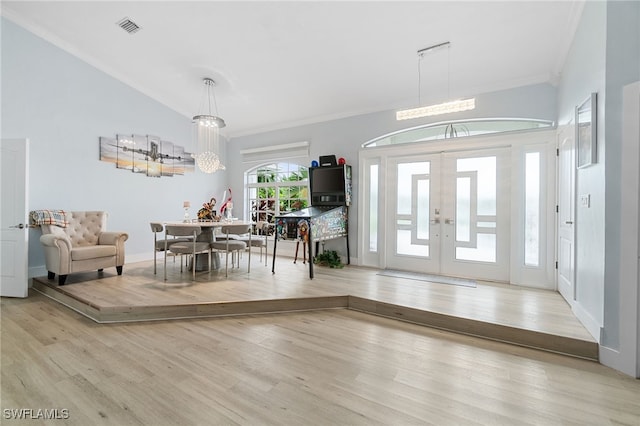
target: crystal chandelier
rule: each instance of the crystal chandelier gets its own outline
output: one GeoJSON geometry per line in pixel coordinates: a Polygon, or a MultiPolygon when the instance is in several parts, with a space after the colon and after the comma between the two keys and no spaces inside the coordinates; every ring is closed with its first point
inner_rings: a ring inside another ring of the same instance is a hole
{"type": "Polygon", "coordinates": [[[205,173],[213,173],[219,170],[225,170],[225,166],[221,163],[219,155],[219,147],[220,129],[226,125],[223,119],[212,114],[211,109],[212,99],[217,113],[217,105],[213,91],[215,84],[214,80],[208,78],[204,78],[208,103],[208,114],[201,114],[193,117],[194,134],[196,145],[196,153],[194,156],[197,166],[205,173]]]}

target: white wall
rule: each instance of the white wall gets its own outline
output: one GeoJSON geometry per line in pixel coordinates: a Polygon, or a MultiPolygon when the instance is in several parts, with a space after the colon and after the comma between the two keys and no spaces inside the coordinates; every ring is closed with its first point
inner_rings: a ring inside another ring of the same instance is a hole
{"type": "Polygon", "coordinates": [[[637,278],[623,281],[620,274],[621,232],[628,232],[620,226],[620,213],[624,197],[639,195],[625,193],[625,184],[621,179],[622,147],[622,87],[640,79],[640,2],[600,1],[585,3],[582,17],[564,67],[558,92],[559,125],[567,124],[573,118],[574,108],[592,92],[598,92],[598,117],[597,122],[598,164],[577,171],[577,196],[591,194],[591,208],[577,206],[576,267],[576,280],[577,300],[574,308],[578,317],[599,341],[601,345],[600,356],[603,363],[633,376],[637,376],[638,354],[637,330],[639,318],[637,305],[621,304],[630,297],[637,301],[638,287],[637,278]]]}
{"type": "Polygon", "coordinates": [[[574,307],[577,315],[597,340],[603,320],[604,276],[604,240],[605,186],[604,182],[605,164],[605,110],[606,6],[606,2],[586,2],[582,16],[564,66],[558,91],[558,100],[559,126],[564,125],[574,120],[574,108],[588,98],[592,92],[598,92],[597,141],[597,164],[577,171],[576,188],[577,197],[589,194],[591,203],[590,208],[582,207],[577,202],[576,211],[576,303],[574,307]]]}
{"type": "MultiPolygon", "coordinates": [[[[115,164],[99,161],[99,136],[114,137],[116,133],[156,135],[192,150],[190,120],[43,40],[6,19],[1,18],[2,138],[28,138],[30,142],[29,187],[29,209],[104,210],[109,212],[108,229],[127,231],[130,237],[126,244],[127,262],[152,257],[152,234],[148,225],[151,220],[180,220],[183,215],[182,202],[189,199],[195,207],[213,196],[219,199],[225,186],[225,174],[206,175],[198,171],[181,176],[152,178],[115,168],[115,164]]],[[[29,257],[30,276],[44,273],[44,256],[39,242],[40,230],[30,230],[29,257]]]]}
{"type": "MultiPolygon", "coordinates": [[[[259,134],[233,138],[229,141],[228,164],[230,185],[234,189],[243,187],[245,166],[241,161],[239,150],[304,141],[310,142],[310,160],[317,159],[320,155],[333,154],[337,157],[344,157],[353,168],[353,201],[357,200],[360,184],[357,179],[359,175],[358,154],[362,144],[379,136],[402,129],[439,121],[467,118],[492,117],[520,117],[542,119],[556,121],[556,89],[548,84],[538,84],[513,89],[476,95],[476,110],[466,112],[406,121],[396,121],[395,110],[385,111],[314,124],[283,129],[259,134]]],[[[357,258],[358,235],[356,236],[358,211],[359,206],[356,201],[349,210],[350,246],[352,258],[357,258]]],[[[327,248],[335,249],[342,255],[346,254],[343,241],[327,242],[327,248]]],[[[234,204],[234,212],[244,212],[244,204],[238,199],[234,204]]]]}
{"type": "MultiPolygon", "coordinates": [[[[634,145],[632,153],[639,142],[637,135],[628,137],[625,147],[623,133],[623,87],[640,80],[640,2],[609,1],[607,5],[607,38],[605,136],[607,141],[606,172],[606,221],[605,266],[604,323],[601,345],[601,357],[603,362],[631,375],[640,376],[640,357],[638,331],[640,327],[638,295],[637,255],[634,274],[630,274],[628,269],[623,268],[621,260],[630,251],[637,253],[638,243],[636,232],[634,241],[626,235],[638,224],[623,223],[623,215],[628,214],[630,204],[638,205],[638,193],[633,183],[622,177],[622,162],[638,169],[638,156],[628,162],[629,145],[634,145]]],[[[628,121],[640,119],[636,111],[633,118],[627,117],[628,121]]],[[[627,108],[632,107],[635,103],[628,101],[627,108]]]]}

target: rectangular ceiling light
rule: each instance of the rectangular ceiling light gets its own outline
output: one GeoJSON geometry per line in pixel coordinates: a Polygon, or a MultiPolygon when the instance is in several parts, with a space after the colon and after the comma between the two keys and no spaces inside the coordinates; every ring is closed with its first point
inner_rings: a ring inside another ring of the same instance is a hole
{"type": "Polygon", "coordinates": [[[450,113],[471,110],[475,109],[475,98],[452,101],[434,105],[424,107],[420,107],[406,110],[397,111],[396,116],[396,120],[404,120],[450,113]]]}

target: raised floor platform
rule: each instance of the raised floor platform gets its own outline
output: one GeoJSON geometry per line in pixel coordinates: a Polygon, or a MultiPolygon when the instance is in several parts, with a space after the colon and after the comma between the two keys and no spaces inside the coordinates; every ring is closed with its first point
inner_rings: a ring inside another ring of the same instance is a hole
{"type": "Polygon", "coordinates": [[[316,268],[313,281],[308,278],[308,267],[300,262],[293,264],[291,258],[276,259],[276,274],[255,259],[250,273],[246,273],[246,255],[239,269],[230,271],[228,280],[224,278],[224,272],[201,272],[193,282],[189,272],[180,273],[180,264],[170,261],[168,268],[168,282],[163,281],[161,263],[157,275],[153,275],[153,261],[125,265],[124,274],[119,276],[113,271],[81,273],[70,275],[65,286],[59,287],[56,280],[48,280],[46,276],[33,278],[34,289],[100,323],[179,319],[329,309],[349,309],[451,331],[592,360],[598,359],[598,344],[573,315],[569,306],[558,293],[501,284],[481,282],[475,288],[377,275],[378,270],[351,266],[342,269],[316,268]]]}

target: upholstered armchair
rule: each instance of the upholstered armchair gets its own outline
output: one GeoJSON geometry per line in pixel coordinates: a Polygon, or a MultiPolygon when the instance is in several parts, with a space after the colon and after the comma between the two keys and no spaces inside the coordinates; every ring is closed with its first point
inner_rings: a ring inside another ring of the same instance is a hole
{"type": "Polygon", "coordinates": [[[40,224],[43,235],[39,238],[44,248],[46,265],[49,279],[54,279],[57,273],[59,285],[64,285],[67,275],[73,273],[94,270],[100,271],[108,267],[116,267],[118,275],[122,274],[125,257],[124,243],[128,238],[128,234],[123,232],[106,232],[106,225],[107,213],[100,211],[80,211],[76,212],[65,212],[65,224],[61,226],[50,224],[40,224]]]}

